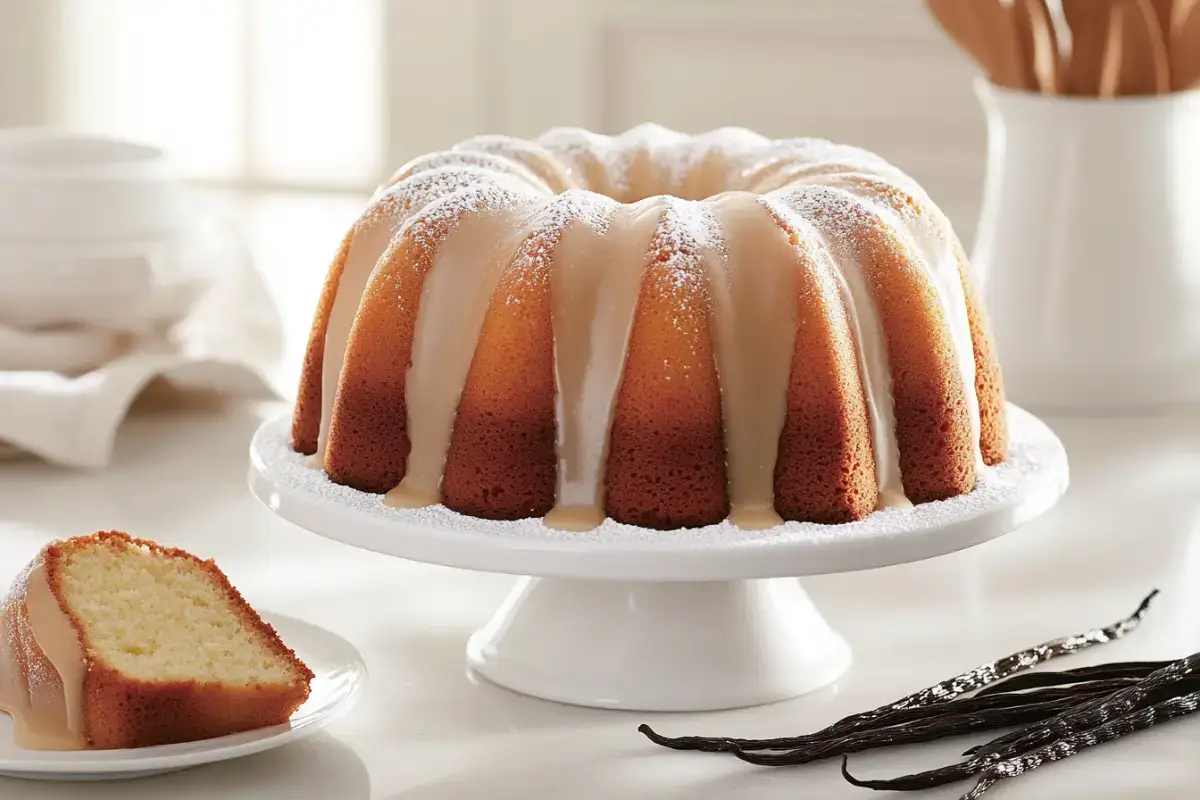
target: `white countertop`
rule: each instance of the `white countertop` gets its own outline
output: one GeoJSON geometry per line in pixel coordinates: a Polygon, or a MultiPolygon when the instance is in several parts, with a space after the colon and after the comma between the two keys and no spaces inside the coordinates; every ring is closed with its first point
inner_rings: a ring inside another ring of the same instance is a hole
{"type": "MultiPolygon", "coordinates": [[[[755,709],[695,715],[637,714],[574,708],[528,698],[479,682],[464,670],[464,642],[502,601],[513,579],[404,562],[327,541],[273,517],[246,491],[247,443],[262,419],[280,412],[282,405],[136,415],[121,431],[114,465],[97,473],[72,472],[33,462],[0,462],[0,579],[7,580],[50,538],[115,528],[214,557],[254,605],[300,617],[345,636],[362,651],[372,676],[365,699],[355,710],[316,738],[269,753],[156,778],[108,784],[49,784],[0,779],[0,798],[186,798],[326,800],[593,798],[849,798],[870,796],[843,783],[834,761],[778,770],[749,767],[726,756],[669,752],[649,744],[634,729],[645,720],[666,734],[704,733],[761,737],[804,733],[1035,642],[1113,621],[1129,612],[1151,587],[1164,591],[1143,627],[1125,640],[1058,663],[1057,668],[1107,661],[1180,656],[1200,648],[1200,414],[1136,419],[1050,419],[1072,458],[1073,484],[1064,501],[1045,517],[997,541],[940,559],[866,572],[805,579],[814,600],[855,649],[854,667],[835,685],[797,700],[755,709]]],[[[1192,798],[1200,781],[1200,719],[1187,719],[1101,747],[995,788],[989,796],[1043,798],[1192,798]]],[[[282,304],[292,353],[297,353],[328,257],[359,203],[318,198],[274,198],[245,210],[257,253],[282,304]]],[[[946,763],[985,735],[852,757],[852,770],[863,776],[890,776],[946,763]]],[[[913,797],[952,798],[969,788],[963,784],[913,797]]]]}

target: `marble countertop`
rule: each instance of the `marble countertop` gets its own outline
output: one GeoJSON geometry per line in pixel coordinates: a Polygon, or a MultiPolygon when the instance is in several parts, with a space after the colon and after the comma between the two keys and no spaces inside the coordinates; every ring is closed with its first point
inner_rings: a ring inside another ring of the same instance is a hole
{"type": "MultiPolygon", "coordinates": [[[[521,696],[479,681],[464,669],[464,644],[504,598],[514,579],[406,562],[329,542],[275,518],[246,490],[247,444],[258,424],[283,405],[138,413],[125,424],[111,468],[79,473],[28,461],[0,462],[0,579],[6,580],[49,538],[117,528],[214,557],[254,605],[303,618],[341,634],[362,650],[372,676],[366,697],[354,711],[311,740],[245,759],[137,781],[86,785],[0,780],[0,798],[185,798],[331,800],[591,798],[849,798],[870,796],[842,782],[836,762],[775,770],[745,766],[729,757],[661,751],[634,730],[644,720],[666,733],[705,733],[760,737],[803,733],[1035,642],[1116,620],[1154,586],[1164,591],[1143,627],[1123,641],[1074,658],[1069,663],[1173,657],[1200,649],[1200,416],[1182,413],[1143,418],[1047,418],[1066,443],[1072,462],[1072,486],[1064,500],[1046,516],[999,540],[935,560],[857,573],[805,579],[809,593],[854,649],[855,665],[837,684],[796,700],[754,709],[687,715],[625,713],[568,707],[521,696]]],[[[1053,765],[992,790],[997,798],[1191,798],[1200,782],[1199,718],[1177,721],[1053,765]]],[[[358,202],[286,197],[247,209],[256,250],[283,307],[293,354],[301,341],[326,261],[358,202]]],[[[852,768],[862,776],[895,775],[949,762],[979,736],[855,757],[852,768]]],[[[913,796],[952,799],[968,787],[954,786],[913,796]]]]}

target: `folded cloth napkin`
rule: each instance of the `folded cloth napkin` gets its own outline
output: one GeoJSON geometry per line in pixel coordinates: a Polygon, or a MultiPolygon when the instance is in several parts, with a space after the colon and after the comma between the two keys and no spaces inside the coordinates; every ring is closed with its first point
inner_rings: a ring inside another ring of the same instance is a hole
{"type": "Polygon", "coordinates": [[[112,332],[79,328],[40,334],[0,328],[0,350],[9,345],[8,362],[14,364],[18,353],[25,353],[30,365],[43,364],[42,369],[0,370],[0,458],[22,452],[71,467],[100,467],[109,463],[117,431],[137,396],[157,378],[178,390],[211,392],[250,400],[273,400],[282,396],[277,368],[282,348],[282,332],[277,310],[260,275],[240,239],[230,239],[225,261],[214,283],[178,322],[138,334],[124,334],[115,341],[112,332]],[[67,368],[73,357],[83,361],[103,347],[114,347],[120,355],[79,375],[67,368]],[[75,349],[61,347],[64,341],[74,341],[75,349]],[[36,344],[44,350],[30,350],[36,344]]]}

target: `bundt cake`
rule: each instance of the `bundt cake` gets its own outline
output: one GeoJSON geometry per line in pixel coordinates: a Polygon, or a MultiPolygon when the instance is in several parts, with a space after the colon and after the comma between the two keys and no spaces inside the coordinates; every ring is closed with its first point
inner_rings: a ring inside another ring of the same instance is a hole
{"type": "Polygon", "coordinates": [[[543,516],[550,526],[586,530],[604,519],[662,529],[708,525],[728,518],[743,528],[769,527],[785,519],[841,524],[883,507],[940,500],[972,491],[979,470],[1006,457],[1006,425],[1000,370],[967,259],[946,218],[912,179],[874,154],[812,138],[774,141],[740,128],[691,136],[646,125],[611,138],[575,128],[552,129],[534,142],[484,135],[408,163],[396,173],[345,237],[330,269],[312,326],[293,419],[292,446],[335,481],[406,507],[440,503],[465,514],[496,520],[543,516]]]}
{"type": "Polygon", "coordinates": [[[193,741],[284,723],[307,698],[313,674],[280,640],[275,631],[252,610],[212,562],[115,531],[50,543],[26,567],[14,583],[0,615],[0,710],[13,716],[17,744],[32,749],[114,749],[193,741]]]}

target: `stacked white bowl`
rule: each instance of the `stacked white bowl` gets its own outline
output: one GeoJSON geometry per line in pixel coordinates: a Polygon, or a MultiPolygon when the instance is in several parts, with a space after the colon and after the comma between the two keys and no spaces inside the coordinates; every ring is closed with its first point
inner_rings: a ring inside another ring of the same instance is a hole
{"type": "Polygon", "coordinates": [[[216,276],[211,244],[220,234],[201,213],[164,153],[157,148],[124,140],[43,129],[0,129],[0,370],[47,370],[70,374],[80,374],[118,357],[142,337],[164,331],[183,316],[216,276]]]}

